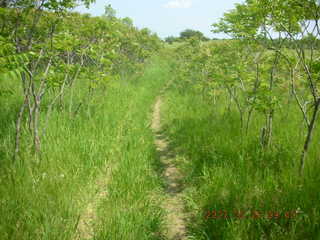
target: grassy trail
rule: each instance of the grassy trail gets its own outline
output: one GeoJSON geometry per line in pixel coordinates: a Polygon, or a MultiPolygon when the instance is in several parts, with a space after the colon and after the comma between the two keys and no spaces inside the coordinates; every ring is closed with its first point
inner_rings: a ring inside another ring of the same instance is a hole
{"type": "MultiPolygon", "coordinates": [[[[168,63],[162,57],[156,57],[148,63],[142,76],[110,82],[106,94],[97,94],[91,105],[82,108],[78,118],[70,119],[70,115],[59,109],[53,109],[46,136],[43,140],[41,159],[35,159],[25,147],[21,153],[21,161],[12,165],[10,151],[14,134],[14,114],[2,115],[0,122],[2,142],[0,146],[1,157],[0,182],[0,232],[1,240],[37,240],[103,239],[124,240],[137,239],[142,240],[161,239],[161,228],[164,214],[161,207],[162,183],[161,177],[157,173],[160,167],[154,142],[154,136],[150,126],[154,101],[165,83],[170,79],[168,63]],[[112,171],[107,170],[112,166],[112,171]]],[[[19,102],[18,98],[8,99],[4,100],[4,111],[11,113],[12,102],[19,102]]],[[[80,94],[83,86],[76,86],[80,94]]],[[[25,142],[23,146],[28,146],[25,142]]]]}
{"type": "MultiPolygon", "coordinates": [[[[183,195],[183,176],[180,171],[176,166],[177,156],[171,148],[169,141],[163,133],[161,123],[161,108],[162,102],[161,95],[165,92],[168,86],[160,92],[160,96],[155,97],[155,95],[150,100],[157,98],[152,109],[144,109],[144,113],[139,111],[139,114],[146,116],[152,111],[152,116],[145,119],[151,122],[151,129],[154,136],[154,145],[149,146],[151,138],[146,138],[149,150],[152,150],[154,155],[141,158],[140,159],[135,157],[136,152],[126,155],[131,161],[110,162],[106,167],[106,171],[98,176],[92,187],[96,189],[94,194],[84,202],[86,204],[79,218],[76,232],[75,239],[79,240],[100,239],[107,237],[111,239],[153,239],[182,240],[187,239],[187,231],[186,226],[187,214],[186,216],[183,195]],[[139,224],[143,226],[150,223],[148,216],[141,215],[141,218],[134,219],[125,213],[124,208],[128,209],[135,204],[139,204],[140,201],[146,201],[147,205],[132,210],[132,214],[136,217],[140,215],[137,211],[143,211],[156,213],[154,217],[155,224],[152,229],[140,228],[140,231],[134,231],[132,228],[127,230],[127,225],[135,224],[139,224]],[[123,202],[119,198],[119,189],[123,190],[123,196],[134,194],[138,184],[147,185],[147,178],[155,179],[159,177],[156,188],[139,193],[138,199],[130,198],[123,202]],[[147,174],[136,171],[140,168],[144,169],[148,168],[150,172],[147,174]],[[125,173],[129,172],[132,177],[127,183],[125,173]],[[119,222],[124,222],[124,227],[118,227],[119,222]],[[135,182],[137,178],[146,179],[138,182],[135,182]],[[119,202],[122,202],[123,206],[118,206],[119,202]],[[162,174],[156,174],[159,170],[162,174]],[[155,164],[150,167],[150,163],[155,164]],[[107,208],[107,214],[104,214],[107,208]],[[163,181],[164,185],[160,186],[163,181]],[[111,220],[115,222],[109,222],[111,220]]],[[[148,78],[152,81],[160,81],[163,85],[168,69],[163,67],[166,62],[156,62],[146,69],[146,72],[143,78],[148,78]]],[[[135,134],[129,137],[145,136],[149,129],[144,129],[145,133],[135,134]]],[[[155,94],[159,87],[152,90],[152,93],[148,87],[145,91],[155,94]]],[[[134,114],[135,108],[129,108],[128,115],[134,114]]],[[[145,95],[137,92],[137,96],[142,98],[145,95]]],[[[138,145],[136,150],[142,150],[142,147],[138,145]]]]}
{"type": "Polygon", "coordinates": [[[87,205],[84,209],[82,213],[79,218],[79,220],[75,234],[74,240],[86,240],[93,239],[94,235],[94,225],[97,220],[97,210],[98,206],[104,198],[108,197],[107,192],[108,184],[111,179],[112,173],[116,168],[117,164],[111,164],[108,166],[106,166],[106,170],[102,172],[101,176],[99,176],[94,184],[96,188],[96,192],[91,199],[88,199],[87,205]]]}
{"type": "Polygon", "coordinates": [[[119,152],[121,154],[119,159],[111,163],[112,167],[111,173],[105,177],[106,181],[100,178],[104,182],[109,184],[102,184],[97,193],[93,201],[89,204],[84,212],[83,219],[88,219],[79,224],[83,226],[81,239],[161,239],[161,231],[163,211],[159,204],[160,198],[158,198],[162,191],[160,178],[157,174],[158,166],[156,151],[153,141],[153,136],[150,125],[153,102],[161,87],[168,78],[166,64],[162,59],[158,58],[147,67],[143,76],[136,80],[142,83],[134,88],[134,101],[131,99],[128,110],[126,113],[126,118],[122,120],[125,124],[122,130],[125,138],[121,140],[119,152]]]}
{"type": "MultiPolygon", "coordinates": [[[[279,148],[269,152],[262,152],[257,142],[259,119],[255,122],[246,142],[241,145],[241,137],[238,131],[239,120],[234,110],[226,111],[226,104],[222,100],[214,106],[193,88],[183,87],[173,80],[175,72],[170,70],[170,61],[164,57],[158,56],[148,63],[143,75],[110,83],[107,94],[98,95],[91,105],[83,108],[76,119],[70,119],[70,115],[59,109],[54,110],[43,145],[42,159],[34,158],[25,146],[21,162],[12,164],[7,150],[11,149],[14,133],[13,115],[10,106],[20,99],[5,99],[3,110],[9,114],[3,114],[0,119],[0,130],[3,142],[0,146],[0,217],[0,235],[2,240],[56,240],[87,239],[98,240],[108,239],[115,240],[251,239],[319,239],[319,187],[318,161],[314,162],[303,182],[293,174],[294,170],[292,163],[296,153],[296,127],[291,126],[292,131],[276,131],[274,137],[280,139],[279,148]],[[171,84],[161,91],[169,80],[171,84]]],[[[311,153],[318,157],[318,147],[314,146],[311,153]]],[[[276,119],[275,125],[281,125],[282,119],[276,119]]],[[[78,85],[79,92],[84,86],[78,85]]]]}
{"type": "Polygon", "coordinates": [[[182,240],[187,239],[186,228],[186,216],[184,212],[184,206],[182,198],[182,194],[183,188],[182,181],[183,177],[181,173],[174,163],[175,159],[175,155],[171,149],[170,149],[168,140],[162,132],[161,123],[161,108],[162,102],[161,97],[158,97],[154,107],[154,110],[152,124],[152,128],[155,133],[155,144],[160,157],[160,160],[164,168],[163,173],[163,177],[165,181],[165,185],[166,196],[162,206],[166,212],[165,219],[165,233],[166,239],[171,240],[182,240]]]}

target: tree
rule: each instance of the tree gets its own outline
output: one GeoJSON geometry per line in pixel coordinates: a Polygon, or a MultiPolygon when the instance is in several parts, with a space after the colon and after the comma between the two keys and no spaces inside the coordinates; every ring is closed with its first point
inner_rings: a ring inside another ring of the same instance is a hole
{"type": "MultiPolygon", "coordinates": [[[[19,0],[15,2],[19,8],[9,4],[10,8],[0,8],[0,95],[7,95],[13,90],[3,86],[7,83],[2,81],[11,77],[21,83],[23,100],[16,121],[16,146],[14,152],[14,160],[20,156],[20,139],[24,136],[31,138],[30,145],[36,155],[41,152],[41,141],[45,133],[51,113],[54,109],[68,110],[69,116],[74,119],[83,108],[89,110],[96,94],[105,92],[106,84],[111,80],[118,79],[121,74],[141,73],[144,61],[156,50],[160,48],[161,42],[159,38],[148,29],[140,30],[134,26],[129,18],[119,19],[115,17],[115,12],[109,4],[106,8],[106,15],[101,17],[92,17],[87,14],[81,14],[67,11],[76,0],[63,0],[58,3],[54,0],[44,0],[40,6],[33,6],[31,2],[19,0]],[[80,97],[75,97],[74,87],[80,80],[84,94],[80,97]]],[[[84,4],[92,0],[83,0],[84,4]]]]}
{"type": "Polygon", "coordinates": [[[173,36],[169,36],[165,38],[165,42],[169,43],[170,44],[171,44],[178,41],[180,39],[178,38],[173,36]]]}
{"type": "Polygon", "coordinates": [[[115,18],[116,16],[116,10],[112,8],[111,4],[110,4],[105,7],[105,11],[104,15],[109,18],[115,18]]]}
{"type": "Polygon", "coordinates": [[[131,18],[127,17],[126,17],[122,19],[122,22],[130,27],[133,27],[133,20],[131,18]]]}
{"type": "Polygon", "coordinates": [[[269,107],[267,125],[267,135],[271,136],[272,128],[272,119],[274,114],[274,110],[271,103],[274,95],[274,90],[277,84],[275,74],[279,66],[279,61],[285,61],[289,77],[286,79],[287,83],[291,88],[291,94],[296,101],[297,106],[301,112],[306,128],[306,135],[302,152],[300,158],[300,174],[302,175],[304,169],[305,161],[310,146],[320,110],[319,77],[320,67],[318,54],[316,50],[318,46],[318,40],[320,36],[319,19],[320,11],[319,2],[315,0],[290,0],[286,1],[278,0],[246,0],[244,4],[237,4],[235,9],[225,14],[219,23],[213,25],[215,28],[214,32],[223,32],[233,37],[245,42],[249,45],[255,41],[266,49],[273,51],[274,59],[270,71],[268,96],[269,107]],[[290,52],[283,47],[290,44],[290,52]],[[304,86],[303,91],[300,86],[304,86]]]}
{"type": "Polygon", "coordinates": [[[182,40],[186,40],[191,38],[195,38],[199,39],[203,41],[207,41],[209,40],[208,38],[204,36],[202,32],[190,29],[187,29],[183,31],[180,34],[180,39],[182,40]]]}

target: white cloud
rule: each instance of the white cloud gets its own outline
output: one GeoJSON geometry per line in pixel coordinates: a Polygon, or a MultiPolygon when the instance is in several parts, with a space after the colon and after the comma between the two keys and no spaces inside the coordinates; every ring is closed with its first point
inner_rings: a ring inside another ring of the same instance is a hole
{"type": "Polygon", "coordinates": [[[172,0],[170,1],[163,6],[166,8],[190,8],[192,5],[192,0],[172,0]]]}

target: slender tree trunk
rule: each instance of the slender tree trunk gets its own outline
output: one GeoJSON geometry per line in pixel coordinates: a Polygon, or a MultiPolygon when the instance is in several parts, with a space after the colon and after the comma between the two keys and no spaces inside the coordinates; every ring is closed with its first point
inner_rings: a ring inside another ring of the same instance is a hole
{"type": "Polygon", "coordinates": [[[36,96],[35,103],[34,112],[33,121],[34,119],[33,127],[34,125],[33,132],[33,138],[35,153],[39,153],[40,151],[40,145],[39,128],[39,123],[40,105],[40,97],[38,96],[36,96]]]}
{"type": "Polygon", "coordinates": [[[22,85],[24,97],[24,99],[23,103],[20,108],[16,122],[16,126],[15,127],[16,131],[15,142],[15,147],[13,157],[13,161],[16,161],[16,158],[17,160],[20,149],[21,130],[21,125],[23,116],[25,109],[28,105],[28,93],[30,86],[30,84],[27,84],[26,79],[27,79],[25,74],[23,73],[22,72],[21,77],[22,85]]]}
{"type": "MultiPolygon", "coordinates": [[[[255,102],[256,98],[256,93],[259,87],[260,79],[259,70],[260,72],[259,63],[256,63],[256,77],[253,90],[253,97],[254,95],[253,103],[255,102]]],[[[248,112],[246,124],[245,134],[247,137],[248,133],[248,132],[252,115],[253,111],[254,111],[254,107],[252,105],[248,112]]]]}
{"type": "Polygon", "coordinates": [[[15,162],[17,158],[20,150],[20,146],[21,132],[21,124],[23,116],[24,111],[27,106],[27,98],[25,97],[24,101],[20,108],[20,110],[18,114],[18,117],[16,123],[16,128],[15,145],[15,149],[13,159],[15,162]]]}
{"type": "MultiPolygon", "coordinates": [[[[273,122],[274,110],[272,105],[269,110],[268,115],[266,121],[266,132],[265,139],[264,144],[265,142],[265,147],[269,148],[272,142],[273,124],[273,122]]],[[[276,54],[271,71],[270,76],[269,85],[270,97],[269,99],[271,105],[273,89],[274,85],[274,80],[276,69],[280,55],[277,52],[276,54]]]]}
{"type": "Polygon", "coordinates": [[[247,137],[248,133],[250,124],[252,115],[254,109],[255,108],[251,107],[248,112],[246,124],[245,134],[247,137]]]}
{"type": "Polygon", "coordinates": [[[243,110],[241,105],[239,99],[237,98],[236,91],[235,89],[231,89],[231,88],[227,86],[228,87],[226,87],[230,95],[230,98],[234,100],[236,104],[236,106],[238,110],[240,118],[241,130],[241,132],[243,132],[244,122],[244,110],[243,110]]]}
{"type": "Polygon", "coordinates": [[[273,121],[274,111],[272,108],[268,114],[267,113],[266,120],[266,128],[265,143],[265,147],[268,148],[269,148],[272,142],[273,125],[273,121]]]}
{"type": "Polygon", "coordinates": [[[300,161],[300,167],[299,171],[301,177],[303,174],[305,164],[305,160],[309,149],[310,144],[312,140],[313,133],[317,117],[319,111],[320,101],[320,97],[316,102],[314,107],[312,117],[309,125],[308,126],[308,130],[307,135],[305,140],[303,149],[301,154],[300,161]]]}

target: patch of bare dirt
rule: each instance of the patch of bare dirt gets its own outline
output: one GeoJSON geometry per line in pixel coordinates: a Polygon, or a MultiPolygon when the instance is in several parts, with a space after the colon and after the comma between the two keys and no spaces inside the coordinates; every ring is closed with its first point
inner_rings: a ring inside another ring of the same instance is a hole
{"type": "Polygon", "coordinates": [[[170,240],[183,240],[187,239],[186,224],[186,215],[184,212],[184,204],[182,200],[182,192],[183,188],[182,181],[183,177],[178,169],[174,163],[175,156],[174,152],[170,150],[169,146],[169,142],[166,138],[161,131],[161,107],[162,101],[160,97],[158,97],[154,106],[151,126],[154,132],[155,136],[155,143],[158,152],[160,156],[160,160],[164,167],[163,176],[165,180],[166,185],[166,189],[167,196],[166,196],[162,206],[166,212],[165,225],[165,231],[164,235],[170,240]]]}
{"type": "Polygon", "coordinates": [[[99,177],[94,186],[96,188],[96,192],[88,202],[86,207],[83,211],[79,218],[75,235],[74,240],[90,240],[94,238],[94,227],[96,223],[97,225],[97,209],[99,204],[103,199],[107,197],[107,186],[109,182],[111,177],[112,171],[111,167],[110,167],[99,177]]]}

